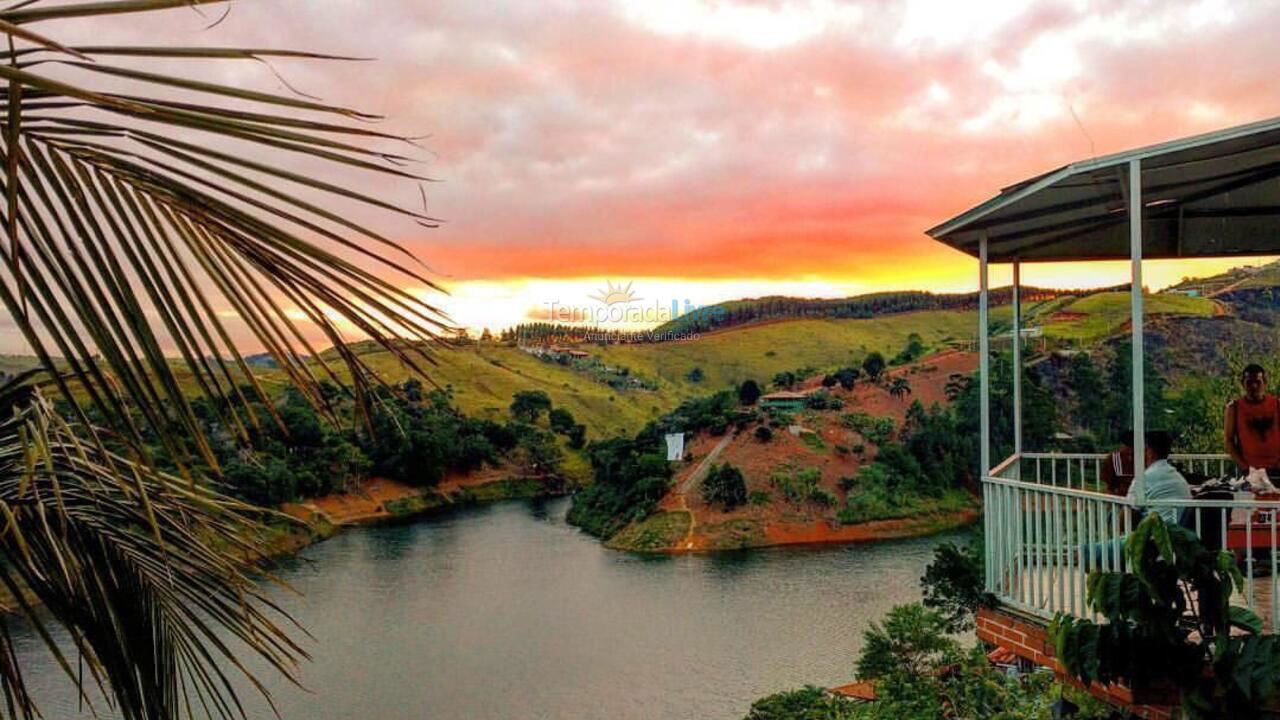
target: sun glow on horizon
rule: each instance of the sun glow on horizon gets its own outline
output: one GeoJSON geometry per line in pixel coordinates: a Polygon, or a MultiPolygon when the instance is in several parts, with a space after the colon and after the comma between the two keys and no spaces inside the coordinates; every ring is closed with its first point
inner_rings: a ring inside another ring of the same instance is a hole
{"type": "MultiPolygon", "coordinates": [[[[464,281],[449,286],[449,296],[421,293],[426,300],[444,307],[454,322],[476,336],[486,328],[495,333],[522,323],[549,322],[576,325],[592,324],[589,318],[604,317],[596,308],[635,306],[655,310],[644,314],[649,320],[600,323],[621,330],[648,330],[667,320],[673,301],[682,313],[689,308],[735,300],[773,296],[834,299],[875,292],[919,290],[941,293],[977,291],[977,263],[965,262],[933,268],[915,268],[895,277],[806,276],[787,278],[738,278],[610,277],[523,278],[464,281]],[[601,298],[618,297],[629,291],[635,299],[607,303],[601,298]],[[607,290],[619,292],[617,296],[601,294],[607,290]]],[[[1083,290],[1129,283],[1129,262],[1103,262],[1023,265],[1022,278],[1023,285],[1083,290]]],[[[1193,260],[1152,260],[1143,263],[1143,285],[1155,292],[1176,284],[1185,278],[1210,276],[1238,266],[1263,264],[1275,258],[1217,258],[1193,260]]],[[[992,265],[990,279],[993,288],[1011,283],[1011,266],[992,265]]]]}

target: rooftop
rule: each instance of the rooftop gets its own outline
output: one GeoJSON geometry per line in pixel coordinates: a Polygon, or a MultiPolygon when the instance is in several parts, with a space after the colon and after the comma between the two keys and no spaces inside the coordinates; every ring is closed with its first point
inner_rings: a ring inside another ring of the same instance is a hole
{"type": "Polygon", "coordinates": [[[1127,210],[1130,162],[1139,161],[1143,208],[1143,257],[1166,258],[1280,254],[1280,118],[1275,118],[1073,163],[1004,188],[997,196],[927,231],[932,238],[976,257],[980,238],[986,234],[990,262],[1130,259],[1130,246],[1127,210]]]}

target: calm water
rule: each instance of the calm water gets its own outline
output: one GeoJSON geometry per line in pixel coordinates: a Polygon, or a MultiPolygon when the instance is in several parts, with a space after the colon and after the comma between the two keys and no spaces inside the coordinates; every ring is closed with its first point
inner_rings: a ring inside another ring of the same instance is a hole
{"type": "MultiPolygon", "coordinates": [[[[305,693],[278,681],[271,683],[283,716],[288,720],[565,718],[730,720],[742,717],[755,697],[808,683],[831,685],[850,682],[863,631],[893,605],[919,599],[918,579],[938,539],[822,549],[774,549],[715,556],[645,558],[610,551],[565,523],[566,499],[541,503],[508,502],[408,525],[354,530],[311,548],[282,574],[304,597],[279,593],[281,600],[317,639],[309,647],[316,659],[304,668],[305,693]]],[[[49,718],[81,718],[54,665],[32,638],[24,639],[23,670],[41,689],[42,707],[49,718]]]]}

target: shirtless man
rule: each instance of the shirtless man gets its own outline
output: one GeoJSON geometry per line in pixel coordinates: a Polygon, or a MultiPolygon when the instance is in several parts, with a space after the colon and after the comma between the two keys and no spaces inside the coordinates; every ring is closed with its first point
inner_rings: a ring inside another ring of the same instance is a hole
{"type": "Polygon", "coordinates": [[[1242,396],[1228,403],[1225,410],[1224,429],[1224,440],[1227,451],[1238,466],[1242,469],[1260,468],[1269,470],[1280,469],[1280,399],[1266,392],[1266,377],[1264,369],[1255,363],[1244,367],[1241,377],[1242,396]]]}

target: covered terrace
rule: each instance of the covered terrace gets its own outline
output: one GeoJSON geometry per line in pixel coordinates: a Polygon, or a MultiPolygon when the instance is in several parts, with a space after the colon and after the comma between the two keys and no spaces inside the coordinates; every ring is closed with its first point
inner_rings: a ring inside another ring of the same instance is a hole
{"type": "MultiPolygon", "coordinates": [[[[1018,289],[1022,264],[1126,259],[1131,265],[1132,405],[1136,458],[1143,458],[1143,432],[1149,423],[1144,411],[1143,262],[1148,259],[1280,255],[1280,118],[1077,162],[1005,188],[997,196],[928,231],[929,236],[978,259],[980,292],[981,471],[985,509],[986,587],[1005,606],[1034,621],[1048,621],[1057,611],[1086,615],[1085,578],[1091,570],[1122,570],[1125,562],[1116,539],[1125,536],[1135,523],[1134,510],[1173,506],[1209,546],[1233,549],[1246,573],[1246,589],[1232,600],[1255,609],[1274,633],[1277,623],[1273,600],[1280,597],[1280,569],[1276,549],[1279,504],[1253,499],[1229,500],[1147,501],[1139,471],[1134,500],[1104,493],[1098,485],[1104,455],[1051,453],[1023,446],[1022,373],[1013,373],[1014,423],[1013,452],[1009,457],[991,458],[989,269],[992,264],[1011,265],[1014,290],[1018,289]],[[1079,552],[1081,547],[1099,545],[1112,548],[1101,555],[1079,552]]],[[[1205,454],[1173,456],[1174,465],[1215,477],[1237,474],[1233,461],[1218,448],[1196,448],[1205,454]]],[[[1011,335],[1019,338],[1021,317],[1019,293],[1014,291],[1011,335]]],[[[1013,342],[1014,367],[1022,367],[1023,343],[1013,342]]]]}

